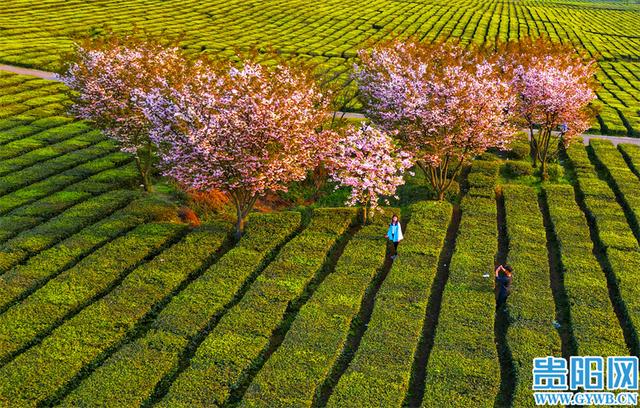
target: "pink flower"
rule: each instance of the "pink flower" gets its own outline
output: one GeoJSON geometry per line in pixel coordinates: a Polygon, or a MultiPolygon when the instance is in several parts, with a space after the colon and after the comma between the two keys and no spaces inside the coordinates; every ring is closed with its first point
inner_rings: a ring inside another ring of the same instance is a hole
{"type": "Polygon", "coordinates": [[[242,222],[258,197],[268,191],[286,191],[288,183],[301,180],[325,158],[333,145],[334,133],[317,131],[328,114],[328,104],[319,89],[306,72],[281,64],[270,70],[253,61],[245,61],[239,68],[228,65],[219,66],[204,62],[194,64],[187,80],[178,87],[159,87],[137,94],[143,104],[143,112],[151,124],[150,137],[159,147],[164,173],[189,189],[205,191],[215,189],[228,193],[236,207],[238,218],[238,233],[242,230],[242,222]]]}
{"type": "Polygon", "coordinates": [[[343,137],[336,143],[334,153],[329,157],[327,165],[330,177],[334,181],[338,182],[340,186],[350,187],[351,193],[346,205],[353,206],[358,203],[376,209],[382,196],[394,196],[398,186],[404,184],[403,172],[412,166],[411,155],[399,149],[388,134],[374,127],[363,124],[360,128],[348,127],[343,137]]]}
{"type": "Polygon", "coordinates": [[[187,64],[178,48],[165,46],[155,42],[144,41],[132,37],[114,38],[96,42],[87,40],[77,48],[76,59],[62,77],[63,82],[74,92],[74,103],[70,110],[76,117],[90,121],[109,137],[117,141],[123,151],[133,154],[136,160],[145,189],[150,189],[150,176],[153,149],[148,134],[150,124],[143,111],[140,93],[156,87],[163,87],[181,77],[180,72],[187,64]]]}
{"type": "Polygon", "coordinates": [[[425,44],[413,39],[382,42],[371,50],[360,52],[361,64],[355,67],[355,73],[368,117],[378,126],[387,131],[396,131],[405,149],[415,157],[417,163],[424,171],[441,199],[452,181],[446,175],[451,165],[454,177],[466,161],[492,147],[503,147],[513,136],[516,130],[509,120],[509,112],[515,102],[508,82],[502,79],[496,66],[472,52],[451,44],[425,44]]]}
{"type": "Polygon", "coordinates": [[[589,104],[596,98],[594,87],[595,61],[583,60],[571,47],[553,43],[545,39],[538,39],[521,42],[507,51],[501,60],[502,69],[511,77],[510,83],[517,96],[515,111],[520,121],[530,129],[530,137],[532,141],[532,154],[533,164],[541,163],[543,177],[546,177],[546,163],[557,151],[557,143],[551,144],[553,130],[563,128],[562,142],[568,144],[573,137],[582,133],[590,127],[595,113],[589,104]],[[533,128],[539,128],[538,135],[534,134],[533,128]]]}

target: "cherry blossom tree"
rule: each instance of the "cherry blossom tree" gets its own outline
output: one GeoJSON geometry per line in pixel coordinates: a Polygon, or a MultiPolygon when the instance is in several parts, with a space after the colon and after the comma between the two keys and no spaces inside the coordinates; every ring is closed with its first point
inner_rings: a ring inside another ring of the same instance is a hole
{"type": "Polygon", "coordinates": [[[514,101],[508,82],[501,78],[498,67],[474,50],[466,50],[457,45],[440,43],[426,44],[412,38],[404,40],[396,39],[379,43],[371,49],[359,52],[361,63],[355,67],[355,75],[359,85],[367,117],[375,124],[386,131],[396,131],[403,147],[413,155],[417,164],[424,172],[441,201],[446,191],[465,163],[490,147],[502,147],[507,144],[515,133],[515,128],[510,123],[509,113],[514,101]]]}
{"type": "Polygon", "coordinates": [[[286,191],[289,182],[302,180],[327,155],[334,143],[335,132],[318,130],[329,113],[329,102],[319,90],[308,71],[301,67],[280,63],[271,70],[251,60],[245,60],[239,67],[202,60],[194,65],[185,82],[179,87],[159,88],[139,94],[144,101],[144,113],[151,122],[150,137],[158,145],[165,176],[170,176],[189,189],[200,191],[219,190],[227,194],[236,209],[237,221],[235,234],[239,237],[242,233],[246,218],[259,196],[268,191],[286,191]]]}
{"type": "Polygon", "coordinates": [[[524,40],[516,44],[508,44],[502,61],[517,97],[516,111],[521,123],[527,126],[530,132],[531,155],[534,167],[540,163],[542,177],[546,178],[546,163],[557,151],[557,145],[552,145],[552,131],[560,129],[562,142],[566,144],[575,136],[587,130],[591,125],[595,112],[590,104],[596,97],[594,90],[595,84],[594,76],[596,68],[594,60],[586,60],[571,47],[553,43],[544,37],[534,40],[524,40]],[[534,128],[538,128],[538,134],[534,133],[534,128]]]}
{"type": "Polygon", "coordinates": [[[75,56],[62,77],[63,82],[72,90],[73,104],[70,111],[76,116],[89,121],[99,128],[109,137],[117,141],[123,151],[133,154],[145,192],[152,189],[151,174],[154,149],[148,134],[149,122],[143,113],[140,101],[136,95],[141,90],[149,90],[179,81],[187,64],[178,47],[163,44],[154,40],[141,39],[137,33],[122,37],[111,36],[101,40],[85,40],[77,45],[75,56]]]}
{"type": "Polygon", "coordinates": [[[364,124],[359,128],[349,127],[344,131],[344,136],[337,141],[333,154],[328,158],[327,163],[330,178],[341,186],[349,187],[352,191],[345,205],[353,206],[359,203],[364,206],[364,222],[368,220],[368,208],[375,210],[378,206],[381,196],[395,196],[397,187],[404,184],[403,172],[412,166],[411,156],[397,147],[390,135],[374,127],[364,124]]]}

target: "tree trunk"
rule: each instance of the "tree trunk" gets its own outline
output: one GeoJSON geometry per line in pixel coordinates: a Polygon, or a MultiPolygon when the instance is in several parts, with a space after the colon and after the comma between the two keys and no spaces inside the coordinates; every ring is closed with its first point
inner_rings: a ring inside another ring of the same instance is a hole
{"type": "Polygon", "coordinates": [[[135,157],[134,155],[136,165],[140,178],[141,183],[143,188],[145,192],[152,192],[153,188],[150,177],[150,160],[148,156],[146,162],[143,162],[139,155],[139,152],[136,152],[135,157]]]}
{"type": "Polygon", "coordinates": [[[363,225],[366,225],[368,222],[368,216],[369,218],[368,209],[366,205],[363,208],[363,221],[362,219],[363,225]]]}
{"type": "Polygon", "coordinates": [[[135,159],[135,161],[138,172],[140,177],[140,181],[145,192],[150,192],[150,187],[148,177],[140,158],[136,152],[135,159]]]}
{"type": "Polygon", "coordinates": [[[146,158],[146,162],[144,164],[144,177],[145,191],[149,192],[153,192],[153,186],[151,178],[152,167],[153,157],[153,146],[151,141],[149,140],[147,144],[146,158]]]}
{"type": "Polygon", "coordinates": [[[533,126],[529,128],[530,133],[529,137],[530,153],[530,157],[532,161],[532,167],[535,168],[537,167],[537,156],[538,154],[536,141],[534,135],[534,131],[533,126]]]}
{"type": "Polygon", "coordinates": [[[541,129],[540,134],[538,150],[538,160],[540,161],[541,169],[540,167],[542,181],[548,179],[547,169],[548,155],[548,150],[551,138],[551,129],[541,129]]]}
{"type": "Polygon", "coordinates": [[[242,236],[243,235],[246,221],[246,216],[242,216],[239,212],[237,215],[236,227],[234,236],[236,240],[239,240],[242,236]]]}
{"type": "Polygon", "coordinates": [[[450,178],[446,177],[449,171],[449,167],[451,160],[449,156],[441,164],[438,168],[434,168],[425,164],[425,163],[418,161],[417,164],[423,171],[437,195],[437,199],[440,201],[444,200],[446,192],[457,177],[461,169],[464,162],[460,161],[456,166],[450,178]]]}
{"type": "Polygon", "coordinates": [[[143,187],[146,192],[153,192],[153,186],[149,175],[149,171],[147,170],[142,173],[143,187]]]}
{"type": "Polygon", "coordinates": [[[312,180],[314,187],[314,192],[312,198],[313,201],[317,201],[321,196],[321,191],[325,186],[327,181],[328,175],[326,170],[322,164],[321,164],[312,171],[312,180]]]}
{"type": "Polygon", "coordinates": [[[548,180],[548,176],[547,171],[546,161],[541,161],[541,165],[540,169],[541,173],[541,179],[544,181],[548,180]]]}
{"type": "Polygon", "coordinates": [[[242,192],[232,192],[228,193],[230,196],[236,208],[236,225],[234,237],[238,240],[242,237],[245,227],[246,219],[248,215],[252,209],[257,199],[257,195],[251,195],[248,193],[240,191],[242,192]]]}

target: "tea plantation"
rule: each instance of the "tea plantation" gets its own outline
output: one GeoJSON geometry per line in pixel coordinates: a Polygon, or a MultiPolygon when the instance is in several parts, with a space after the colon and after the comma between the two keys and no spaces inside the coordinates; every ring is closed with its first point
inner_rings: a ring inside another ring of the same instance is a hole
{"type": "MultiPolygon", "coordinates": [[[[232,239],[233,223],[213,217],[195,227],[181,220],[170,187],[152,195],[141,192],[134,160],[94,128],[65,114],[70,102],[62,83],[0,71],[0,407],[326,407],[532,407],[532,358],[547,356],[640,356],[640,146],[592,139],[587,147],[576,140],[549,169],[549,180],[541,183],[530,164],[528,141],[521,137],[506,151],[485,153],[463,172],[458,189],[446,202],[425,201],[424,185],[404,185],[400,199],[365,226],[354,208],[317,206],[251,214],[241,240],[232,239]],[[514,286],[508,302],[508,317],[494,314],[493,266],[507,262],[514,267],[514,286]],[[391,213],[400,214],[405,234],[397,260],[389,259],[384,236],[391,213]]],[[[0,63],[60,71],[74,36],[129,30],[135,25],[156,34],[181,35],[184,49],[232,57],[238,48],[271,46],[284,55],[311,61],[331,80],[349,89],[351,69],[360,46],[395,33],[433,39],[459,38],[463,43],[488,43],[541,34],[572,45],[598,59],[601,109],[594,132],[640,137],[640,5],[614,1],[390,1],[156,1],[4,0],[0,6],[0,63]]],[[[357,98],[350,96],[349,109],[359,110],[357,98]]]]}
{"type": "MultiPolygon", "coordinates": [[[[637,34],[640,23],[640,7],[637,2],[621,1],[558,0],[490,1],[468,0],[453,2],[441,0],[422,0],[410,1],[380,0],[365,2],[350,0],[311,2],[302,0],[288,1],[243,0],[219,1],[134,0],[125,2],[113,0],[89,1],[46,0],[35,2],[23,0],[4,0],[0,9],[0,63],[11,64],[56,71],[62,68],[65,53],[71,51],[74,37],[84,35],[99,35],[108,31],[127,32],[135,26],[157,35],[183,36],[182,45],[187,50],[231,57],[240,49],[256,46],[273,48],[280,53],[316,64],[327,80],[351,89],[350,72],[358,50],[364,45],[391,35],[414,35],[426,40],[457,38],[463,43],[491,44],[531,36],[545,35],[553,40],[568,44],[598,60],[600,69],[597,79],[601,86],[597,93],[602,103],[602,110],[593,129],[595,133],[640,136],[640,39],[637,34]]],[[[361,106],[349,91],[347,109],[358,110],[361,106]]]]}
{"type": "Polygon", "coordinates": [[[172,203],[160,194],[141,194],[132,159],[91,127],[64,115],[68,100],[60,83],[0,72],[0,406],[137,406],[348,407],[399,406],[450,407],[532,406],[531,385],[532,358],[547,355],[639,355],[640,293],[637,272],[640,268],[640,147],[593,140],[588,148],[575,142],[550,169],[550,181],[539,184],[528,161],[528,143],[521,138],[506,153],[487,153],[476,160],[462,179],[459,204],[419,200],[399,208],[390,208],[363,227],[354,209],[332,208],[251,214],[245,235],[236,243],[230,238],[231,222],[211,220],[194,229],[181,222],[172,203]],[[516,270],[508,322],[495,317],[492,274],[494,263],[508,261],[516,270]],[[406,234],[398,260],[392,262],[386,254],[384,234],[390,212],[401,212],[406,234]]]}

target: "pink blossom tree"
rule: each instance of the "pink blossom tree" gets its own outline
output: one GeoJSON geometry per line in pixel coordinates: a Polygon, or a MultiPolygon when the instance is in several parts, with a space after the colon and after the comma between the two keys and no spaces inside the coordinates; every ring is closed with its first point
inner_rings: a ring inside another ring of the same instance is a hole
{"type": "Polygon", "coordinates": [[[540,163],[542,177],[546,179],[546,163],[557,151],[557,145],[552,146],[552,131],[561,128],[561,142],[568,143],[574,136],[579,135],[589,128],[596,113],[590,104],[596,98],[594,87],[595,61],[586,60],[569,47],[553,43],[546,39],[541,38],[536,40],[524,40],[517,44],[511,44],[502,58],[506,72],[511,78],[511,84],[517,96],[516,112],[521,123],[527,126],[530,132],[531,152],[534,168],[540,163]],[[538,134],[534,133],[534,128],[538,128],[538,134]]]}
{"type": "Polygon", "coordinates": [[[271,69],[247,59],[238,68],[228,64],[216,64],[203,60],[193,66],[188,80],[179,87],[159,88],[139,94],[144,100],[144,112],[152,124],[150,135],[153,141],[158,145],[165,175],[172,177],[185,187],[198,191],[219,190],[227,194],[237,211],[236,236],[242,235],[246,217],[253,207],[258,197],[268,191],[286,191],[289,182],[302,180],[329,153],[335,136],[333,132],[318,130],[329,113],[329,103],[316,85],[308,71],[302,68],[281,63],[271,69]]]}
{"type": "Polygon", "coordinates": [[[403,172],[412,166],[411,156],[397,147],[390,135],[376,128],[363,124],[360,128],[348,127],[345,132],[344,137],[340,138],[336,144],[334,153],[328,158],[327,163],[330,178],[341,186],[349,187],[351,191],[346,205],[353,206],[359,203],[364,206],[364,222],[368,220],[369,208],[375,210],[378,206],[381,196],[395,196],[397,187],[404,184],[403,172]]]}
{"type": "Polygon", "coordinates": [[[143,113],[141,103],[135,94],[141,90],[149,90],[159,86],[165,86],[180,79],[182,70],[187,65],[178,47],[165,45],[153,40],[143,40],[134,35],[119,37],[113,36],[103,40],[85,40],[77,46],[75,56],[62,77],[63,82],[73,91],[71,112],[78,117],[89,121],[119,143],[122,150],[133,154],[145,192],[152,189],[151,177],[153,154],[153,146],[149,137],[149,121],[143,113]]]}
{"type": "Polygon", "coordinates": [[[502,147],[510,141],[516,130],[510,123],[509,111],[514,101],[508,82],[501,79],[499,69],[474,50],[468,51],[454,44],[425,44],[413,39],[402,40],[396,39],[377,44],[373,49],[359,52],[361,63],[354,68],[367,117],[384,130],[397,132],[404,148],[414,156],[417,164],[425,173],[440,201],[465,163],[490,147],[502,147]]]}

